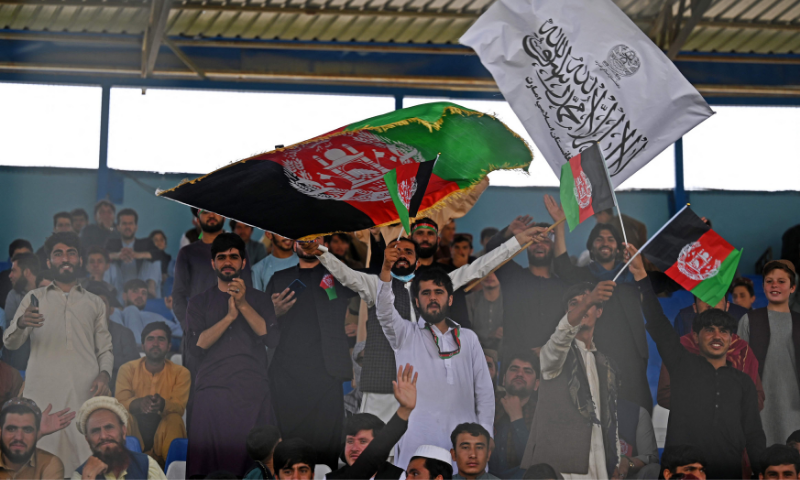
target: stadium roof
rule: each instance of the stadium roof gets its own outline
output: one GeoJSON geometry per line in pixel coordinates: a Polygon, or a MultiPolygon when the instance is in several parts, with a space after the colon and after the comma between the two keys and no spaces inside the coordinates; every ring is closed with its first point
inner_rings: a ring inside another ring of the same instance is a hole
{"type": "MultiPolygon", "coordinates": [[[[0,80],[41,81],[51,78],[95,83],[91,80],[146,86],[199,86],[211,88],[236,84],[257,84],[245,88],[332,88],[400,94],[418,93],[496,95],[496,86],[471,50],[458,45],[458,38],[491,3],[487,0],[0,0],[0,80]]],[[[618,6],[672,58],[687,77],[707,96],[778,99],[800,99],[800,0],[615,0],[618,6]]]]}

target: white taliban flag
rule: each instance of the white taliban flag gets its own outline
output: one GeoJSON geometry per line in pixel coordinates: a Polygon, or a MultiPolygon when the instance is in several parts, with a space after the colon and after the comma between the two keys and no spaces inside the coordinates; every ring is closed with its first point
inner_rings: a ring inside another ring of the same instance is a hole
{"type": "Polygon", "coordinates": [[[494,78],[500,90],[558,177],[563,164],[596,141],[600,144],[615,188],[679,138],[714,113],[699,93],[682,75],[668,58],[611,0],[497,0],[461,38],[459,42],[473,48],[494,78]]]}

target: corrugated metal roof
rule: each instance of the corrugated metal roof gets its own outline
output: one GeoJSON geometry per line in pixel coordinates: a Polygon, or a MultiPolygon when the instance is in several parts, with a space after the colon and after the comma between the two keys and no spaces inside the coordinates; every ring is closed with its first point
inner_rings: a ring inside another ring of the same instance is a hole
{"type": "MultiPolygon", "coordinates": [[[[458,39],[493,0],[186,0],[173,3],[167,25],[167,35],[197,38],[240,39],[265,39],[350,42],[388,42],[422,44],[456,44],[458,39]]],[[[800,53],[800,0],[715,0],[680,51],[776,54],[800,53]]],[[[81,32],[123,34],[143,34],[149,22],[151,0],[0,0],[0,29],[58,32],[81,32]]],[[[691,14],[690,0],[614,0],[645,32],[653,34],[657,18],[678,16],[681,3],[687,5],[682,17],[687,20],[691,14]]]]}

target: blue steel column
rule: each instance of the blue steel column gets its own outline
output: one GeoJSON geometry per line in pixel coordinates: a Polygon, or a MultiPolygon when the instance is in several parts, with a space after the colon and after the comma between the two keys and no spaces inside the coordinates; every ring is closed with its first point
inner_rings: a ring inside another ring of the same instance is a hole
{"type": "Polygon", "coordinates": [[[108,151],[109,118],[110,108],[110,85],[102,85],[101,117],[100,134],[100,140],[99,163],[97,178],[97,200],[109,197],[109,172],[107,159],[108,151]]]}
{"type": "Polygon", "coordinates": [[[675,177],[674,200],[674,208],[673,213],[679,211],[687,203],[688,199],[685,189],[684,180],[683,146],[681,137],[674,143],[675,167],[675,177]]]}
{"type": "Polygon", "coordinates": [[[395,110],[399,110],[403,108],[403,95],[395,95],[395,110]]]}

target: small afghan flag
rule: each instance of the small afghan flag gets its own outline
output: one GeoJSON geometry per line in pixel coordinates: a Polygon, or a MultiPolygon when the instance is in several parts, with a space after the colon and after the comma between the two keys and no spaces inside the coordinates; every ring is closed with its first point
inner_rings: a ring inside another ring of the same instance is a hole
{"type": "Polygon", "coordinates": [[[560,181],[560,197],[570,231],[574,230],[578,225],[598,212],[605,210],[614,206],[613,190],[602,154],[598,144],[594,143],[591,147],[572,158],[562,166],[560,181]]]}
{"type": "Polygon", "coordinates": [[[411,235],[410,226],[410,219],[417,215],[434,168],[435,160],[423,162],[401,165],[387,173],[383,177],[392,200],[396,208],[402,224],[407,234],[411,235]]]}
{"type": "Polygon", "coordinates": [[[688,291],[711,306],[717,305],[726,294],[734,276],[741,256],[741,250],[737,250],[707,225],[687,206],[680,210],[642,249],[650,260],[665,273],[688,291]]]}
{"type": "Polygon", "coordinates": [[[330,300],[334,300],[338,298],[335,287],[334,278],[330,273],[324,275],[320,284],[320,287],[324,289],[329,299],[330,300]]]}

